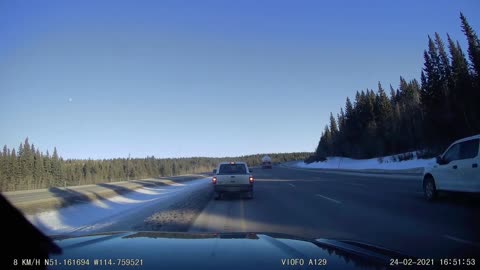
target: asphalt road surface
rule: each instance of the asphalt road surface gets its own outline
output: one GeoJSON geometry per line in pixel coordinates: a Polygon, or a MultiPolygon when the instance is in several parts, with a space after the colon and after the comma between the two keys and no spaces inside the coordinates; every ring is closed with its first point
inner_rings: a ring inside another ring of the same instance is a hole
{"type": "MultiPolygon", "coordinates": [[[[272,169],[255,168],[253,174],[256,180],[253,200],[245,199],[237,195],[232,195],[220,200],[214,200],[211,178],[206,178],[183,182],[177,185],[153,187],[147,190],[140,189],[128,192],[118,192],[116,202],[106,197],[103,202],[90,201],[83,205],[68,205],[59,212],[34,214],[29,220],[42,221],[36,225],[48,234],[66,233],[58,230],[66,226],[69,232],[80,235],[94,232],[126,230],[144,231],[207,232],[233,232],[284,233],[299,237],[314,238],[349,239],[381,246],[420,258],[480,258],[480,200],[478,196],[455,195],[443,196],[436,202],[427,202],[423,197],[420,176],[366,174],[358,173],[341,173],[276,166],[272,169]],[[100,206],[119,206],[119,201],[135,201],[125,212],[116,212],[100,206]],[[85,223],[79,216],[86,209],[92,211],[91,215],[98,218],[85,223]]],[[[24,196],[20,193],[17,198],[23,200],[24,196]]],[[[88,187],[77,187],[82,190],[88,187]]]]}
{"type": "Polygon", "coordinates": [[[210,199],[188,230],[195,232],[229,232],[240,231],[285,233],[301,237],[316,238],[350,239],[378,245],[421,258],[447,258],[480,256],[480,201],[477,196],[454,195],[442,196],[440,200],[432,203],[426,201],[423,196],[419,178],[395,176],[376,176],[357,174],[344,174],[280,167],[272,169],[255,169],[253,173],[256,179],[254,200],[243,199],[239,196],[230,196],[221,200],[210,199]]]}

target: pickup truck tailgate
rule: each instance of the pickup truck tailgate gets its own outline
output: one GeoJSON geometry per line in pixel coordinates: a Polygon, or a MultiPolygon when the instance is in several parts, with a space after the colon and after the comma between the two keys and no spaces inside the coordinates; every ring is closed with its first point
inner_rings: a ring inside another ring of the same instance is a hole
{"type": "Polygon", "coordinates": [[[234,175],[217,175],[217,185],[234,185],[245,184],[249,184],[249,175],[247,174],[238,174],[234,175]]]}

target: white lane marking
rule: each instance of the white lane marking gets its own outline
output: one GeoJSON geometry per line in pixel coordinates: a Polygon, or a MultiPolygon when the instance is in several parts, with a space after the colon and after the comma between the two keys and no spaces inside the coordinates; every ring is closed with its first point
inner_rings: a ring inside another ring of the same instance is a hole
{"type": "Polygon", "coordinates": [[[455,241],[460,243],[467,244],[475,246],[480,247],[480,243],[478,243],[467,240],[462,239],[448,235],[444,235],[445,238],[455,241]]]}
{"type": "MultiPolygon", "coordinates": [[[[258,179],[258,178],[254,180],[257,182],[288,182],[292,180],[284,179],[258,179]]],[[[294,180],[297,181],[299,180],[294,180]]]]}
{"type": "Polygon", "coordinates": [[[290,186],[295,187],[297,187],[293,184],[289,183],[290,186]]]}
{"type": "MultiPolygon", "coordinates": [[[[254,180],[257,182],[290,182],[293,180],[287,179],[258,179],[258,178],[254,180]]],[[[326,179],[313,179],[309,180],[305,179],[296,179],[293,181],[298,182],[334,182],[334,181],[326,179]]]]}
{"type": "Polygon", "coordinates": [[[337,200],[330,198],[326,196],[324,196],[320,194],[316,194],[315,196],[321,197],[327,200],[334,202],[338,204],[341,204],[341,202],[337,200]]]}

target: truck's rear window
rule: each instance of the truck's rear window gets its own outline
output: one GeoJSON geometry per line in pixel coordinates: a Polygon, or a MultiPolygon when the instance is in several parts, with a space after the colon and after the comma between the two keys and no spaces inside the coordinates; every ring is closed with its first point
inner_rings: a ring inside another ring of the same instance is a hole
{"type": "Polygon", "coordinates": [[[219,173],[217,174],[246,174],[246,166],[243,164],[222,164],[221,166],[220,164],[219,173]]]}

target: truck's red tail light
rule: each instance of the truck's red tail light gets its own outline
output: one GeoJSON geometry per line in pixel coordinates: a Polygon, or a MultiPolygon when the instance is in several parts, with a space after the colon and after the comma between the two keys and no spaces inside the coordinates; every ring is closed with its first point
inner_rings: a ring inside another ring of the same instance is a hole
{"type": "Polygon", "coordinates": [[[252,183],[254,182],[254,180],[253,176],[250,176],[249,178],[249,182],[252,183]]]}
{"type": "Polygon", "coordinates": [[[212,183],[215,184],[217,183],[217,178],[215,177],[212,178],[212,183]]]}

